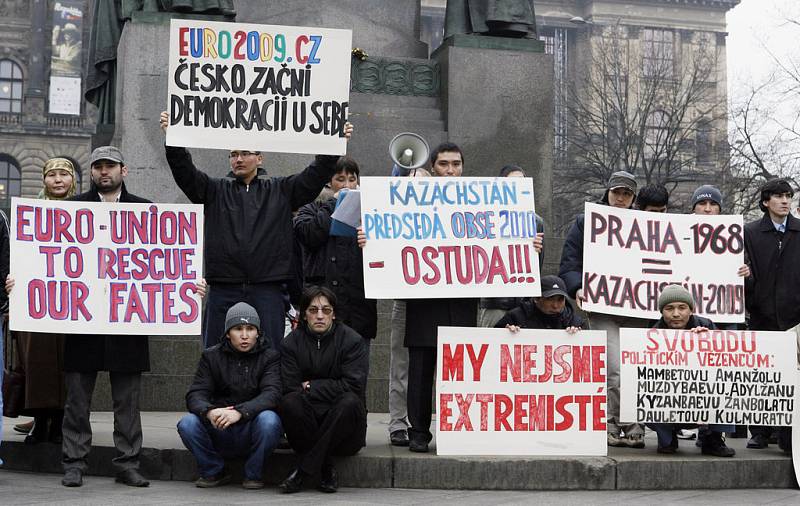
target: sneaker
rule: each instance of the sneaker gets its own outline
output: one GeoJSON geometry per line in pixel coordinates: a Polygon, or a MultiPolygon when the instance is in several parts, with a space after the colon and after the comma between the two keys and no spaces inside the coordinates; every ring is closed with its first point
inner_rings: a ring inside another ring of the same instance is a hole
{"type": "Polygon", "coordinates": [[[735,450],[731,448],[727,447],[721,433],[714,432],[707,435],[704,439],[704,443],[701,449],[701,453],[705,455],[710,455],[718,457],[733,457],[735,454],[735,450]]]}
{"type": "Polygon", "coordinates": [[[220,475],[209,477],[201,477],[197,480],[195,482],[196,487],[201,488],[213,488],[225,485],[231,481],[231,475],[223,473],[218,474],[220,475]]]}
{"type": "Polygon", "coordinates": [[[627,445],[620,436],[619,434],[607,433],[607,442],[608,446],[615,447],[626,447],[627,445]]]}
{"type": "MultiPolygon", "coordinates": [[[[627,435],[620,439],[625,446],[638,449],[645,448],[644,435],[633,435],[627,436],[627,435]]],[[[672,439],[676,441],[675,437],[672,439]]]]}
{"type": "Polygon", "coordinates": [[[697,439],[698,435],[698,429],[680,429],[677,433],[677,438],[685,440],[693,440],[697,439]]]}
{"type": "Polygon", "coordinates": [[[409,446],[409,438],[407,432],[407,430],[403,429],[398,430],[394,431],[390,434],[390,442],[392,446],[396,446],[401,447],[409,446]]]}

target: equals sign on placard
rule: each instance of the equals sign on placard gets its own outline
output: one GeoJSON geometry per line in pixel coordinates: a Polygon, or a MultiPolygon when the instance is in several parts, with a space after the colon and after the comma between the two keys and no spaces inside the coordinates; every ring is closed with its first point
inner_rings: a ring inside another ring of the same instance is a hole
{"type": "Polygon", "coordinates": [[[642,271],[643,274],[655,274],[672,275],[673,272],[671,268],[667,268],[672,265],[670,260],[666,260],[652,259],[643,258],[642,261],[643,266],[642,271]]]}

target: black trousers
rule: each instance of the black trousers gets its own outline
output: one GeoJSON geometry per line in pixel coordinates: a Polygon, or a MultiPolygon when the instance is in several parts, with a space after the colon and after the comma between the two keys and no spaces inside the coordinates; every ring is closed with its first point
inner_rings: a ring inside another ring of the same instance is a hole
{"type": "Polygon", "coordinates": [[[310,402],[307,394],[300,392],[292,392],[283,397],[280,407],[280,415],[290,444],[298,455],[298,469],[310,475],[318,475],[323,465],[333,456],[347,456],[354,455],[365,445],[366,427],[366,409],[360,398],[352,392],[347,392],[342,395],[323,413],[310,402]]]}
{"type": "Polygon", "coordinates": [[[408,431],[410,439],[430,442],[432,435],[430,429],[432,414],[432,398],[437,356],[437,349],[433,347],[408,347],[409,357],[407,397],[407,408],[410,427],[408,431]]]}

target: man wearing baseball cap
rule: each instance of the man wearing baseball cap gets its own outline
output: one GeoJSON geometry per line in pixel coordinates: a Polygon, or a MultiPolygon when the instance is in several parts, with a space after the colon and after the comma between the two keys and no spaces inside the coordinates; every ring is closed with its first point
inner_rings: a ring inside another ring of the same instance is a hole
{"type": "Polygon", "coordinates": [[[576,314],[572,306],[567,300],[566,284],[557,276],[548,275],[541,278],[541,296],[523,300],[519,306],[510,310],[495,324],[495,328],[506,328],[513,332],[517,332],[520,328],[533,329],[564,329],[573,334],[586,326],[584,319],[576,314]]]}

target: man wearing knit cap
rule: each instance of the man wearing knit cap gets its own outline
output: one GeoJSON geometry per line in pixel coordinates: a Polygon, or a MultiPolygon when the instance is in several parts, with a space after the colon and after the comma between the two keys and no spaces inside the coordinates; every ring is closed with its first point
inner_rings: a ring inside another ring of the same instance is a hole
{"type": "MultiPolygon", "coordinates": [[[[597,313],[590,316],[590,324],[594,330],[605,330],[607,334],[607,350],[608,364],[607,371],[608,385],[607,434],[609,446],[639,448],[644,448],[644,427],[636,423],[624,423],[619,420],[619,389],[620,379],[619,327],[643,328],[647,323],[642,319],[608,315],[597,313]]],[[[585,217],[582,212],[570,229],[563,248],[559,271],[559,277],[565,282],[569,296],[574,297],[580,308],[583,300],[582,279],[583,275],[584,239],[584,227],[585,217]]],[[[612,174],[609,180],[606,192],[599,203],[623,209],[633,209],[637,186],[634,176],[626,171],[619,171],[612,174]]]]}
{"type": "MultiPolygon", "coordinates": [[[[790,214],[794,190],[786,179],[773,179],[761,186],[759,206],[763,213],[762,218],[746,224],[744,228],[745,258],[753,274],[745,280],[745,296],[746,308],[750,314],[750,328],[754,330],[783,331],[791,329],[800,323],[800,271],[797,267],[800,263],[800,221],[790,214]]],[[[750,426],[751,438],[747,446],[758,449],[767,448],[772,427],[750,426]]],[[[786,453],[791,452],[791,427],[783,427],[778,430],[778,444],[786,453]]]]}
{"type": "MultiPolygon", "coordinates": [[[[716,329],[712,321],[693,314],[695,303],[689,291],[681,285],[669,285],[662,290],[658,300],[658,306],[662,316],[653,328],[680,330],[689,330],[693,332],[705,332],[716,329]]],[[[727,447],[722,437],[722,432],[731,432],[735,431],[735,426],[711,424],[701,437],[701,450],[703,454],[721,457],[731,457],[735,455],[735,451],[727,447]]],[[[678,448],[678,431],[683,428],[693,427],[695,425],[654,423],[646,424],[657,433],[658,441],[657,453],[674,454],[678,448]]]]}
{"type": "Polygon", "coordinates": [[[243,488],[249,489],[263,489],[263,468],[266,460],[277,445],[283,432],[281,422],[275,411],[281,398],[280,356],[278,351],[269,346],[262,333],[259,315],[253,307],[240,301],[227,311],[222,342],[203,351],[193,382],[186,395],[186,402],[189,413],[178,422],[177,428],[184,445],[194,454],[200,476],[195,485],[201,488],[217,487],[230,481],[231,477],[225,470],[224,461],[225,457],[245,457],[243,488]]]}
{"type": "Polygon", "coordinates": [[[711,185],[702,185],[695,190],[692,197],[691,205],[692,213],[694,214],[717,215],[721,214],[723,202],[723,197],[719,189],[711,185]]]}

